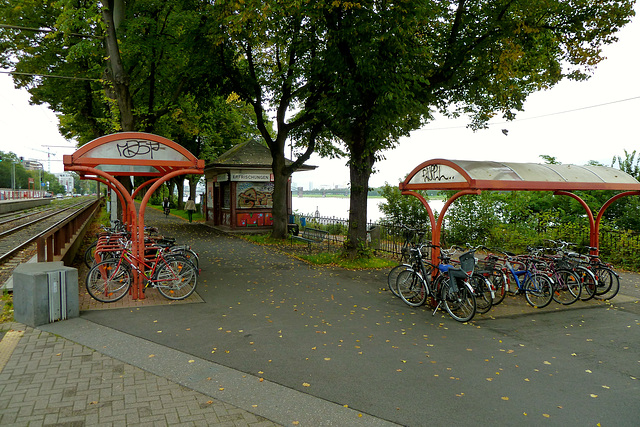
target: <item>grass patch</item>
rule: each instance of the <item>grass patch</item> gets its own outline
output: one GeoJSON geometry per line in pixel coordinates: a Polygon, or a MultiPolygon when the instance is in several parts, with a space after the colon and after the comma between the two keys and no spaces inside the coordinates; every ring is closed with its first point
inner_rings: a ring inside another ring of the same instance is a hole
{"type": "Polygon", "coordinates": [[[331,252],[307,253],[308,246],[306,243],[293,241],[293,245],[289,240],[285,240],[272,238],[270,233],[264,234],[253,234],[239,236],[245,240],[257,244],[279,247],[287,252],[295,254],[299,258],[316,265],[332,265],[348,269],[375,269],[388,268],[397,265],[397,261],[392,259],[375,257],[364,257],[352,259],[342,256],[342,252],[331,252]]]}
{"type": "Polygon", "coordinates": [[[249,241],[253,243],[265,245],[280,245],[289,243],[285,240],[272,238],[270,233],[265,234],[252,234],[242,235],[241,237],[245,240],[249,241]]]}
{"type": "Polygon", "coordinates": [[[365,269],[375,269],[388,268],[397,265],[397,262],[388,259],[373,257],[363,257],[354,259],[343,257],[341,253],[334,253],[322,252],[324,253],[306,255],[304,254],[297,256],[311,263],[321,265],[333,265],[348,269],[356,270],[365,269]]]}
{"type": "Polygon", "coordinates": [[[14,318],[13,317],[14,309],[12,295],[5,289],[0,297],[0,301],[3,301],[2,308],[0,312],[0,323],[13,322],[14,318]]]}

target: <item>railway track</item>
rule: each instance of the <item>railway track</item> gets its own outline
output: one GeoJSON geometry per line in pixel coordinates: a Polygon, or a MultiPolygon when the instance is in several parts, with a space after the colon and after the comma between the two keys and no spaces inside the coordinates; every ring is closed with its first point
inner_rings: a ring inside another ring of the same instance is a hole
{"type": "Polygon", "coordinates": [[[36,254],[36,241],[39,236],[71,215],[91,204],[95,199],[74,200],[71,205],[58,205],[53,209],[29,214],[19,215],[14,220],[0,223],[0,287],[12,274],[14,269],[22,263],[26,262],[36,254]]]}
{"type": "Polygon", "coordinates": [[[60,209],[59,207],[48,207],[34,210],[14,212],[5,216],[0,218],[0,240],[2,237],[2,233],[3,233],[25,223],[44,217],[49,214],[53,213],[60,209]]]}

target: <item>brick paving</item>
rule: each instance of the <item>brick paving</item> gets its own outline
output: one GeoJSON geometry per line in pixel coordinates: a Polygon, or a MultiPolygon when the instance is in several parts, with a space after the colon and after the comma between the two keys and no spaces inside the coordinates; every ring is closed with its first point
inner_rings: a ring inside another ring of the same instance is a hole
{"type": "Polygon", "coordinates": [[[0,325],[6,332],[0,344],[0,426],[32,426],[36,425],[67,426],[99,425],[104,426],[148,425],[159,426],[167,425],[196,426],[275,426],[276,424],[264,418],[222,402],[156,375],[55,335],[15,323],[0,325]]]}

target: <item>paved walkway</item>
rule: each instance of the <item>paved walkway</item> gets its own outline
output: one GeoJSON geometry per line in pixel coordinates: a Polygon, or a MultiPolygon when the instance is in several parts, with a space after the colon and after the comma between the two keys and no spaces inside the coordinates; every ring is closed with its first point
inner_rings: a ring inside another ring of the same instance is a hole
{"type": "Polygon", "coordinates": [[[0,325],[0,426],[25,425],[80,426],[86,425],[335,426],[447,425],[480,419],[502,425],[537,425],[544,423],[575,425],[637,425],[640,369],[638,356],[640,282],[637,275],[628,274],[618,303],[578,303],[567,308],[552,304],[546,311],[534,310],[515,297],[466,326],[438,313],[435,317],[426,309],[411,310],[384,290],[385,271],[350,272],[338,269],[313,267],[267,248],[207,231],[205,226],[174,219],[155,218],[152,211],[146,217],[164,232],[183,237],[200,253],[203,268],[196,301],[184,304],[135,306],[97,310],[90,307],[78,318],[32,328],[17,323],[0,325]]]}
{"type": "Polygon", "coordinates": [[[272,426],[276,424],[256,415],[193,390],[168,379],[53,334],[14,323],[1,325],[8,330],[0,345],[0,425],[5,426],[47,425],[51,426],[134,425],[172,426],[177,425],[250,426],[272,426]]]}

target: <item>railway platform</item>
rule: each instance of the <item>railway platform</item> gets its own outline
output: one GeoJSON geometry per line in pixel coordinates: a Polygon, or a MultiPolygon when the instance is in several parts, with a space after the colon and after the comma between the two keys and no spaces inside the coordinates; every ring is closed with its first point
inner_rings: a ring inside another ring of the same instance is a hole
{"type": "Polygon", "coordinates": [[[202,272],[196,292],[201,300],[180,304],[87,308],[78,318],[34,328],[13,324],[2,324],[4,337],[0,345],[0,425],[91,425],[337,426],[438,425],[464,424],[473,418],[500,425],[602,425],[635,426],[640,415],[640,367],[636,344],[640,336],[640,275],[625,272],[620,296],[611,303],[577,303],[568,307],[556,306],[537,311],[514,299],[467,324],[459,324],[438,311],[434,316],[428,308],[411,309],[385,290],[386,270],[358,271],[312,266],[288,255],[220,233],[207,226],[149,212],[145,216],[164,233],[176,236],[199,252],[202,272]]]}
{"type": "Polygon", "coordinates": [[[26,209],[34,207],[46,205],[50,204],[52,199],[48,198],[22,198],[20,199],[0,199],[0,214],[8,213],[12,212],[26,209]]]}

